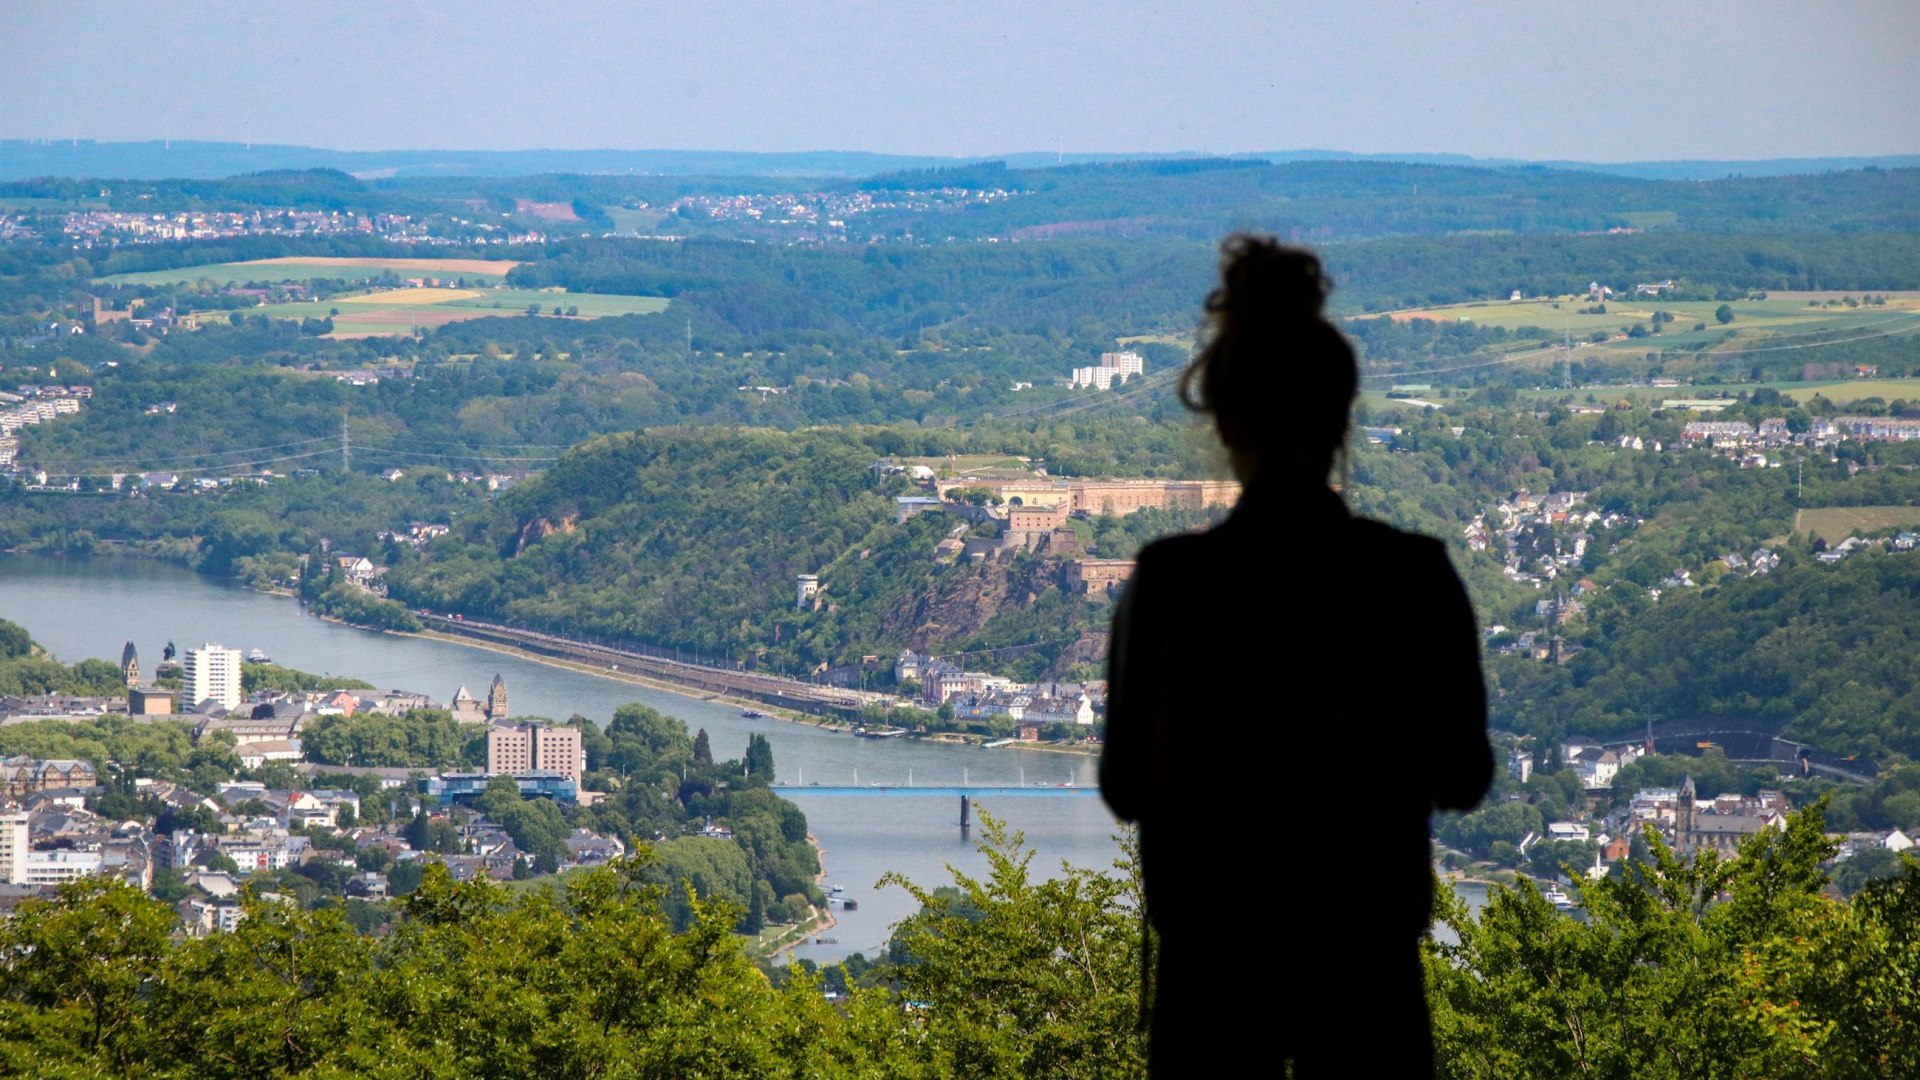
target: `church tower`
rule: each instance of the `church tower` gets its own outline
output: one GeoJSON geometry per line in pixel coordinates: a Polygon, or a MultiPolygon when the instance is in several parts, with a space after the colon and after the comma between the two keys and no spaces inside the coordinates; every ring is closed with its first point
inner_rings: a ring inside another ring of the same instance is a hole
{"type": "Polygon", "coordinates": [[[1696,789],[1690,773],[1684,779],[1677,795],[1675,809],[1675,852],[1682,857],[1692,854],[1695,846],[1694,827],[1696,789]]]}
{"type": "Polygon", "coordinates": [[[502,677],[496,673],[491,684],[486,702],[485,710],[488,721],[497,723],[507,720],[509,715],[507,691],[502,677]]]}
{"type": "Polygon", "coordinates": [[[131,688],[136,687],[140,682],[141,674],[136,647],[130,639],[124,645],[120,667],[127,687],[131,688]]]}

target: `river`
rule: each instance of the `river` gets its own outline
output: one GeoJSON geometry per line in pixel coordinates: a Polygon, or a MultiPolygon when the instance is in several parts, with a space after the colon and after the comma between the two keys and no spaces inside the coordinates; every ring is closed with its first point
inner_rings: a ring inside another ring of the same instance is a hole
{"type": "MultiPolygon", "coordinates": [[[[618,704],[639,701],[708,731],[718,757],[740,756],[751,732],[767,734],[773,746],[779,783],[789,784],[944,784],[1096,783],[1093,760],[1085,756],[895,740],[861,740],[799,724],[741,717],[740,708],[444,641],[379,633],[327,622],[304,613],[297,601],[205,577],[176,564],[133,558],[68,558],[0,553],[0,616],[25,626],[37,642],[68,663],[93,656],[117,662],[124,642],[134,640],[147,671],[157,663],[168,640],[183,648],[211,641],[245,650],[260,648],[280,664],[428,694],[445,703],[461,684],[483,699],[494,673],[504,677],[513,713],[564,719],[578,712],[604,726],[618,704]]],[[[824,851],[829,883],[859,904],[854,912],[837,912],[836,945],[808,943],[794,955],[826,963],[855,951],[876,954],[895,923],[916,908],[902,889],[874,887],[881,875],[893,870],[926,887],[949,882],[948,864],[973,876],[986,874],[989,862],[959,833],[957,800],[925,797],[808,797],[796,797],[824,851]]],[[[1030,868],[1041,877],[1057,873],[1061,862],[1105,869],[1118,856],[1114,822],[1097,798],[1009,798],[978,803],[1022,832],[1037,855],[1030,868]]]]}

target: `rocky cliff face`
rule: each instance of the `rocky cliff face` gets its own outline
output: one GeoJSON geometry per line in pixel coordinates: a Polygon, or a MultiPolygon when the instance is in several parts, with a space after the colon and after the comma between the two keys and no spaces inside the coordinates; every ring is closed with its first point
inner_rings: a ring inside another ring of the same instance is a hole
{"type": "Polygon", "coordinates": [[[536,518],[526,523],[519,532],[514,550],[516,555],[523,551],[529,546],[557,532],[570,533],[577,529],[577,515],[565,515],[556,523],[544,518],[536,518]]]}
{"type": "Polygon", "coordinates": [[[1073,634],[1069,644],[1042,648],[1048,659],[1045,678],[1060,678],[1077,663],[1104,664],[1109,606],[1064,594],[1059,585],[1064,560],[1043,555],[1021,557],[1012,552],[1002,552],[977,564],[955,566],[935,579],[931,587],[902,597],[883,618],[881,629],[885,640],[898,641],[918,652],[939,655],[983,634],[996,638],[994,623],[1022,622],[1058,610],[1058,624],[1028,628],[1013,638],[1058,642],[1073,634]],[[1032,611],[1043,603],[1049,607],[1047,612],[1032,611]]]}
{"type": "Polygon", "coordinates": [[[1055,587],[1045,568],[1050,562],[1057,573],[1058,563],[1047,559],[1022,560],[1029,565],[1019,568],[1009,552],[976,564],[955,566],[936,578],[932,589],[905,595],[882,620],[883,635],[889,640],[900,639],[917,652],[939,652],[952,642],[981,632],[1007,605],[1030,606],[1042,590],[1055,587]]]}

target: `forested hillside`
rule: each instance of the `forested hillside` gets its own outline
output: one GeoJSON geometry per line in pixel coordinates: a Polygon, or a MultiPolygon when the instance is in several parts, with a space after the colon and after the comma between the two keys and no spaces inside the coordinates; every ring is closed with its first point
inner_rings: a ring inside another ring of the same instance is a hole
{"type": "Polygon", "coordinates": [[[1637,732],[1646,721],[1698,716],[1754,718],[1766,726],[1783,725],[1782,735],[1839,754],[1884,761],[1890,752],[1920,758],[1920,680],[1913,663],[1920,641],[1913,614],[1920,602],[1920,558],[1911,552],[1868,553],[1828,567],[1797,557],[1765,577],[1723,580],[1718,587],[1692,596],[1684,590],[1655,604],[1631,603],[1607,609],[1574,635],[1585,648],[1567,666],[1504,662],[1493,669],[1499,686],[1494,722],[1527,730],[1608,736],[1637,732]]]}
{"type": "MultiPolygon", "coordinates": [[[[1002,556],[980,565],[935,561],[935,544],[964,521],[930,513],[896,524],[892,496],[919,492],[900,478],[876,475],[873,446],[843,431],[656,430],[599,439],[568,455],[537,481],[522,486],[389,574],[391,592],[413,606],[681,648],[734,662],[797,674],[904,647],[947,650],[1039,645],[1024,658],[1024,669],[1038,675],[1086,630],[1104,629],[1105,607],[1067,594],[1055,580],[1062,561],[1043,553],[1002,556]],[[795,610],[794,583],[798,574],[819,574],[825,597],[819,610],[795,610]]],[[[1088,530],[1103,552],[1129,556],[1143,537],[1186,521],[1146,515],[1088,530]]]]}

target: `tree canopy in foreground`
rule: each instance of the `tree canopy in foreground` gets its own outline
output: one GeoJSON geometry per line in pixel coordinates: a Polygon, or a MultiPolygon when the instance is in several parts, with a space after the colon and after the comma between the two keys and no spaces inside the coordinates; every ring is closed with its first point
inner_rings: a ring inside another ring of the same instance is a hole
{"type": "MultiPolygon", "coordinates": [[[[236,932],[176,943],[169,909],[122,884],[88,880],[65,885],[56,899],[26,901],[0,932],[0,1073],[42,1076],[292,1076],[1115,1077],[1140,1075],[1138,883],[1129,842],[1113,874],[1070,868],[1049,881],[1035,881],[1022,837],[986,824],[987,875],[931,890],[892,878],[922,901],[865,987],[830,1002],[819,976],[796,965],[770,981],[743,952],[733,905],[687,898],[696,918],[677,932],[644,857],[518,894],[484,881],[458,883],[431,867],[384,937],[358,935],[340,910],[301,910],[256,896],[236,932]]],[[[1580,889],[1585,921],[1563,915],[1530,886],[1495,890],[1477,916],[1444,889],[1435,910],[1458,938],[1425,948],[1441,1075],[1451,1077],[1870,1077],[1920,1075],[1920,864],[1908,857],[1898,875],[1866,886],[1849,902],[1833,898],[1821,866],[1832,853],[1817,805],[1745,844],[1738,859],[1682,862],[1652,837],[1650,857],[1580,889]]],[[[1249,986],[1264,975],[1250,960],[1249,986]]]]}

